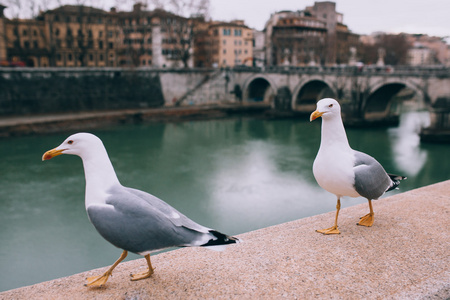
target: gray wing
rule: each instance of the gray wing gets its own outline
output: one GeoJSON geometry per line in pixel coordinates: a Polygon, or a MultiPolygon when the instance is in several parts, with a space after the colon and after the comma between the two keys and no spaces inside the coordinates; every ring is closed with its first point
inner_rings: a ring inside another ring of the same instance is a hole
{"type": "Polygon", "coordinates": [[[358,151],[354,151],[355,159],[355,164],[353,169],[355,174],[355,179],[354,186],[357,192],[362,196],[370,200],[377,199],[385,193],[392,185],[392,181],[384,169],[379,162],[372,157],[364,153],[358,151]]]}
{"type": "Polygon", "coordinates": [[[179,246],[201,245],[213,238],[208,229],[192,221],[158,198],[144,192],[128,188],[121,187],[117,187],[110,191],[111,195],[106,199],[106,204],[92,205],[88,207],[87,212],[90,220],[99,233],[108,241],[119,248],[136,253],[151,251],[172,247],[179,246]]]}

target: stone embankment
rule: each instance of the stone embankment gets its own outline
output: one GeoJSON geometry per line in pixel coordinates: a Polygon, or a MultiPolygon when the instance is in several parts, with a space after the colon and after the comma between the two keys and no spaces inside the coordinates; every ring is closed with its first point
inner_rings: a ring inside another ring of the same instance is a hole
{"type": "Polygon", "coordinates": [[[36,115],[9,117],[4,117],[0,118],[0,137],[21,136],[35,134],[44,134],[60,132],[86,131],[88,130],[121,124],[141,123],[148,122],[199,120],[224,118],[236,116],[271,117],[275,116],[276,112],[271,111],[269,106],[266,104],[255,103],[246,105],[236,104],[229,104],[215,105],[171,107],[136,109],[125,109],[109,111],[94,111],[70,113],[58,113],[42,115],[36,115]]]}
{"type": "Polygon", "coordinates": [[[447,299],[450,295],[450,180],[443,182],[392,196],[374,202],[375,224],[370,228],[356,226],[359,217],[367,213],[367,203],[343,209],[340,214],[340,235],[327,236],[316,233],[314,230],[330,226],[334,220],[334,212],[298,220],[243,234],[239,236],[243,243],[229,247],[225,252],[216,252],[201,248],[185,248],[152,256],[152,261],[156,271],[151,278],[135,282],[129,281],[129,275],[145,268],[145,261],[140,259],[120,264],[115,270],[112,277],[103,288],[85,288],[86,277],[103,273],[107,267],[0,293],[0,299],[281,299],[447,299]]]}

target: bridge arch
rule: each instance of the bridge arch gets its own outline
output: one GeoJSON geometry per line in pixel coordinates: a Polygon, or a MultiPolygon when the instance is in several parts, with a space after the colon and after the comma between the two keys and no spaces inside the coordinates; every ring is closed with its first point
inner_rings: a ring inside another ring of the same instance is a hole
{"type": "Polygon", "coordinates": [[[333,89],[333,84],[329,81],[321,77],[317,76],[313,76],[301,81],[295,88],[292,95],[291,108],[295,111],[310,112],[314,110],[317,102],[319,100],[327,97],[336,98],[338,92],[333,89]]]}
{"type": "Polygon", "coordinates": [[[405,89],[408,89],[412,91],[419,102],[419,104],[429,106],[428,99],[422,89],[414,83],[407,80],[389,79],[388,80],[384,79],[379,81],[371,86],[362,104],[362,109],[364,120],[373,120],[386,118],[390,115],[391,107],[395,96],[399,95],[399,92],[405,89]]]}
{"type": "Polygon", "coordinates": [[[274,82],[269,78],[263,75],[259,75],[252,76],[245,81],[243,85],[243,102],[259,102],[271,104],[273,103],[273,100],[276,94],[277,88],[274,82]]]}

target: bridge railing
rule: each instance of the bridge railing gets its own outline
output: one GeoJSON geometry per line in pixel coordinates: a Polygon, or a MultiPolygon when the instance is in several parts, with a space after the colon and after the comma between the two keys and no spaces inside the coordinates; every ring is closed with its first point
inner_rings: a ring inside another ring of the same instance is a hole
{"type": "Polygon", "coordinates": [[[386,75],[427,76],[450,77],[450,67],[446,66],[384,66],[380,67],[375,65],[355,66],[340,65],[338,66],[275,66],[257,67],[239,66],[219,69],[215,68],[111,68],[91,68],[85,67],[63,68],[14,68],[4,67],[0,68],[0,77],[7,79],[16,74],[20,74],[25,77],[50,77],[52,74],[64,77],[80,77],[86,74],[102,76],[109,76],[113,77],[128,73],[135,73],[145,77],[147,74],[170,73],[198,73],[211,74],[218,71],[264,73],[301,74],[321,74],[344,75],[362,75],[366,76],[375,75],[386,75]]]}
{"type": "Polygon", "coordinates": [[[302,67],[294,66],[279,66],[257,67],[248,67],[240,66],[229,69],[235,72],[271,73],[304,74],[321,74],[356,75],[360,74],[365,76],[370,75],[397,75],[420,76],[437,76],[450,77],[450,67],[442,66],[389,66],[380,66],[369,65],[365,66],[300,66],[302,67]]]}

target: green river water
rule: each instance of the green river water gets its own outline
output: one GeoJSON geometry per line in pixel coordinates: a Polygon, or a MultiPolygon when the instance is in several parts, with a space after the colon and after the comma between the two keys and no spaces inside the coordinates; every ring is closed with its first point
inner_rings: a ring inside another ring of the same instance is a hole
{"type": "MultiPolygon", "coordinates": [[[[200,224],[231,234],[238,234],[269,226],[335,210],[335,196],[321,189],[315,181],[311,169],[320,141],[320,120],[311,123],[306,120],[274,120],[230,119],[176,123],[156,123],[141,125],[129,125],[94,131],[103,141],[122,184],[147,191],[161,198],[200,224]]],[[[41,157],[44,152],[59,145],[69,134],[0,139],[0,271],[0,291],[36,283],[112,264],[122,252],[108,243],[98,234],[88,220],[84,205],[84,172],[79,157],[64,155],[42,163],[41,157]]],[[[450,145],[420,144],[417,131],[429,121],[427,112],[411,112],[402,114],[400,126],[386,129],[347,129],[350,145],[375,157],[389,172],[408,176],[407,180],[402,182],[399,190],[388,193],[390,195],[445,180],[450,179],[450,145]]],[[[342,203],[344,207],[367,202],[364,198],[345,198],[342,203]]],[[[130,255],[128,259],[137,259],[138,255],[130,255]]]]}

